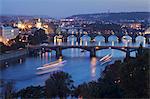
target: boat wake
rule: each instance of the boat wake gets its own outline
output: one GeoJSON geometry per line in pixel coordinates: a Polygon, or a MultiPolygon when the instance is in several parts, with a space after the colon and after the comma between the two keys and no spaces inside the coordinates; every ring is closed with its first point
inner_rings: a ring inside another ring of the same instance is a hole
{"type": "Polygon", "coordinates": [[[113,55],[109,54],[103,57],[99,60],[100,65],[103,65],[108,63],[112,61],[112,56],[113,55]]]}
{"type": "Polygon", "coordinates": [[[41,75],[49,73],[56,71],[59,71],[60,69],[60,67],[64,66],[64,64],[68,61],[65,60],[63,61],[57,61],[46,64],[45,64],[42,66],[37,68],[37,72],[36,73],[37,75],[41,75]]]}

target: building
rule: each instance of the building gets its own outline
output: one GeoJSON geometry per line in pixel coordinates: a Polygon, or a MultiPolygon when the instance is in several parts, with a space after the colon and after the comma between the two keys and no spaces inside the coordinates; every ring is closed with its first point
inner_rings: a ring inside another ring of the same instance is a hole
{"type": "Polygon", "coordinates": [[[145,32],[145,34],[150,34],[150,26],[145,32]]]}
{"type": "Polygon", "coordinates": [[[42,23],[40,19],[40,17],[36,23],[36,28],[40,29],[42,27],[42,23]]]}
{"type": "Polygon", "coordinates": [[[11,39],[17,38],[16,37],[19,33],[19,29],[18,28],[14,28],[10,26],[1,26],[0,29],[0,36],[8,40],[9,41],[11,39]]]}

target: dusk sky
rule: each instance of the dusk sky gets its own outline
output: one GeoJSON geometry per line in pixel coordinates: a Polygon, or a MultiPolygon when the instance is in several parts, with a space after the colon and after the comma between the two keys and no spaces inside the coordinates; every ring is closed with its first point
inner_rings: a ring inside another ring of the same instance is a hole
{"type": "Polygon", "coordinates": [[[110,12],[121,12],[144,11],[148,11],[150,10],[149,7],[150,3],[149,0],[0,0],[1,12],[2,15],[48,15],[52,17],[64,17],[76,14],[95,13],[108,12],[106,11],[110,10],[110,12]]]}

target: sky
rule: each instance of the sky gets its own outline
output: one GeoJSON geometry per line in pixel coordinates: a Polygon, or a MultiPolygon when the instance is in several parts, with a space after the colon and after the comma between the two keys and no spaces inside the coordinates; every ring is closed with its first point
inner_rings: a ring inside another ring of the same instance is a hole
{"type": "Polygon", "coordinates": [[[96,13],[109,12],[107,11],[114,12],[137,12],[146,11],[144,12],[150,11],[150,0],[0,0],[0,14],[3,15],[47,15],[53,17],[65,17],[77,14],[81,14],[96,13]]]}

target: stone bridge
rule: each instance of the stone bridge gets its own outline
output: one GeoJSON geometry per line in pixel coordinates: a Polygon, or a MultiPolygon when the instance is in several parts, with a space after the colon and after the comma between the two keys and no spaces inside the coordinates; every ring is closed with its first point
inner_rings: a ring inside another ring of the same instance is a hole
{"type": "Polygon", "coordinates": [[[96,32],[92,32],[86,31],[80,32],[79,28],[78,31],[78,32],[73,33],[69,33],[68,30],[67,28],[66,32],[57,33],[51,34],[49,34],[50,40],[53,41],[54,41],[54,37],[58,36],[62,36],[63,42],[67,42],[68,37],[71,36],[75,36],[77,38],[77,42],[80,42],[81,37],[83,37],[85,35],[89,36],[91,39],[92,42],[95,38],[95,37],[99,36],[103,36],[105,39],[106,44],[108,42],[108,38],[113,35],[115,35],[118,39],[119,43],[120,41],[121,43],[123,36],[130,36],[132,38],[132,42],[136,42],[136,37],[141,36],[145,37],[146,43],[149,43],[150,34],[146,34],[138,32],[134,32],[133,34],[133,32],[127,33],[117,32],[119,31],[106,33],[96,32]]]}
{"type": "MultiPolygon", "coordinates": [[[[96,57],[96,51],[102,50],[105,49],[114,49],[122,51],[126,53],[126,57],[130,57],[130,52],[137,51],[137,49],[140,47],[133,47],[117,46],[99,46],[93,45],[87,46],[83,45],[79,46],[81,45],[31,45],[27,46],[27,47],[32,54],[35,50],[36,52],[41,51],[45,51],[52,50],[56,51],[56,58],[58,58],[63,56],[62,51],[62,50],[72,48],[77,48],[85,50],[90,52],[90,57],[96,57]]],[[[144,47],[144,49],[150,49],[145,47],[144,47]]]]}

